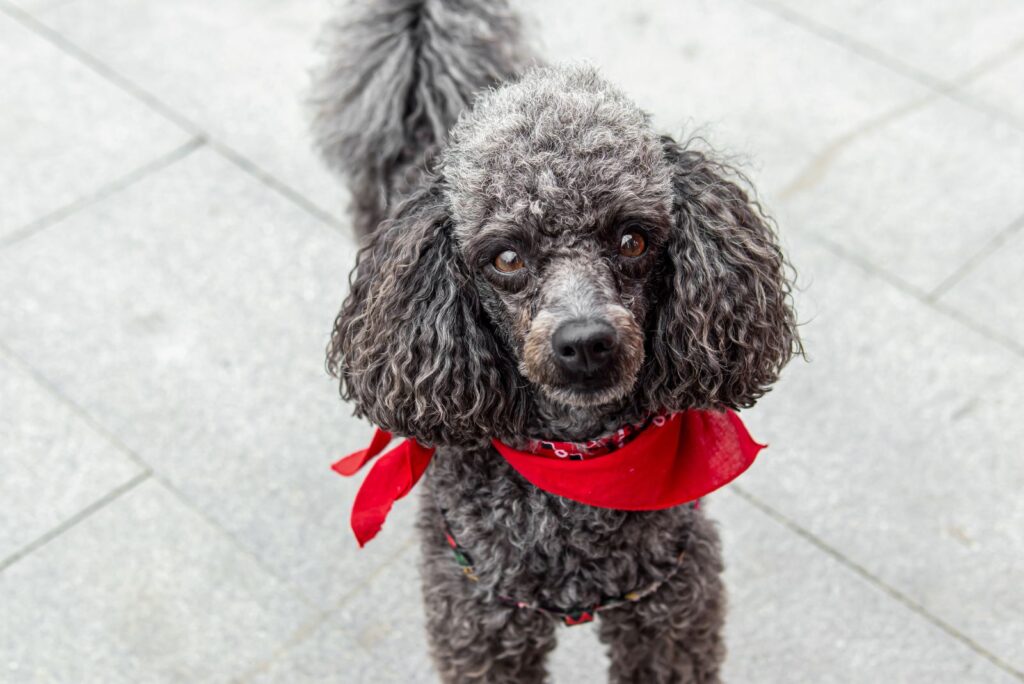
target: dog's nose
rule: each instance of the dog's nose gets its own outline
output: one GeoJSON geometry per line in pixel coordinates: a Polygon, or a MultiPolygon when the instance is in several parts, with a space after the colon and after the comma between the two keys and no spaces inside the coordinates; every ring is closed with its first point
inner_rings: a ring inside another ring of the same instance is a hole
{"type": "Polygon", "coordinates": [[[602,320],[579,319],[565,322],[558,327],[552,337],[552,343],[555,357],[564,370],[575,376],[589,376],[605,368],[613,358],[616,342],[615,330],[610,324],[602,320]]]}

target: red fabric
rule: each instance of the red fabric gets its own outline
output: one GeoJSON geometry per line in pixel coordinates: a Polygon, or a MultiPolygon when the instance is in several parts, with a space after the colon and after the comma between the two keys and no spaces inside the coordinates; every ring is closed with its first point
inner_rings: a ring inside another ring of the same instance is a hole
{"type": "Polygon", "coordinates": [[[494,441],[495,448],[527,481],[548,492],[595,507],[623,510],[655,510],[673,507],[702,497],[732,481],[749,467],[762,447],[752,439],[735,412],[688,411],[668,416],[661,426],[654,422],[623,447],[599,458],[576,461],[537,458],[494,441]]]}
{"type": "MultiPolygon", "coordinates": [[[[351,516],[351,526],[361,548],[379,532],[394,502],[407,494],[421,477],[435,450],[420,445],[413,440],[407,439],[378,459],[371,469],[356,495],[351,516]]],[[[344,476],[351,476],[382,451],[392,439],[392,434],[377,428],[369,447],[348,456],[333,464],[332,469],[344,476]]]]}
{"type": "MultiPolygon", "coordinates": [[[[624,510],[654,510],[672,507],[697,499],[729,483],[749,468],[762,446],[752,439],[738,416],[731,409],[720,412],[692,410],[668,416],[657,416],[630,441],[617,445],[616,449],[599,457],[575,460],[537,456],[533,453],[518,451],[496,440],[492,444],[512,467],[528,481],[547,492],[596,507],[624,510]]],[[[393,503],[407,494],[423,474],[435,450],[407,439],[384,455],[374,464],[359,490],[354,501],[351,526],[361,547],[378,533],[393,503]]],[[[392,439],[391,434],[378,428],[369,446],[342,459],[333,465],[334,471],[346,476],[352,475],[380,453],[392,439]]]]}
{"type": "Polygon", "coordinates": [[[567,626],[573,626],[592,622],[594,618],[593,612],[589,611],[584,611],[577,616],[569,615],[565,615],[564,621],[567,626]]]}

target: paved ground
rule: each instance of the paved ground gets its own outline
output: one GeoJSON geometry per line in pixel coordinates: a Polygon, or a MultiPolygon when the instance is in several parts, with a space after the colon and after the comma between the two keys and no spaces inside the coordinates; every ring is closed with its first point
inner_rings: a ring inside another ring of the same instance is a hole
{"type": "MultiPolygon", "coordinates": [[[[429,682],[410,528],[411,500],[370,547],[358,553],[345,525],[355,486],[328,473],[330,460],[364,443],[369,429],[347,416],[322,368],[322,349],[354,255],[341,212],[346,198],[310,153],[299,102],[326,4],[297,0],[0,0],[0,601],[0,680],[12,682],[429,682]]],[[[727,675],[732,682],[1011,682],[1024,680],[1024,420],[1024,290],[1024,5],[1016,0],[859,1],[759,0],[589,2],[524,0],[545,53],[555,59],[591,59],[635,96],[668,132],[700,133],[746,166],[778,221],[801,276],[800,309],[810,362],[793,364],[775,392],[746,414],[754,434],[773,444],[755,469],[709,503],[725,537],[732,604],[727,675]]],[[[592,630],[565,630],[555,664],[556,682],[599,681],[604,662],[592,630]]]]}

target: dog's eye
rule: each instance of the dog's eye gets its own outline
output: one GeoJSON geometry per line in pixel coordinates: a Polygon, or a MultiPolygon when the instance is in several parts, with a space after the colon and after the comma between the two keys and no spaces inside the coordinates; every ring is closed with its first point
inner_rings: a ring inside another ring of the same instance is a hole
{"type": "Polygon", "coordinates": [[[644,233],[639,230],[634,229],[623,232],[620,239],[619,252],[622,256],[634,258],[642,255],[646,250],[646,239],[644,233]]]}
{"type": "Polygon", "coordinates": [[[496,256],[493,262],[494,267],[499,271],[503,273],[511,273],[519,270],[525,267],[525,263],[518,253],[512,250],[505,250],[496,256]]]}

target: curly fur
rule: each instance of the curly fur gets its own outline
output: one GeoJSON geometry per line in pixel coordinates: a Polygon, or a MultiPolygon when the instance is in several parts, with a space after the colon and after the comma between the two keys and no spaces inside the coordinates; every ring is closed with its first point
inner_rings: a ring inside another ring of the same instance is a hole
{"type": "Polygon", "coordinates": [[[395,208],[393,217],[384,221],[359,253],[350,291],[338,316],[328,353],[328,371],[342,379],[342,397],[352,401],[359,415],[396,434],[414,435],[425,444],[453,444],[478,442],[489,434],[523,435],[528,401],[521,383],[482,311],[472,283],[473,278],[455,249],[444,201],[434,182],[414,193],[395,208]]]}
{"type": "Polygon", "coordinates": [[[712,160],[700,151],[687,149],[665,136],[665,159],[673,168],[675,236],[668,247],[663,279],[663,302],[656,311],[648,339],[650,361],[640,385],[649,389],[645,402],[674,409],[722,405],[738,408],[750,406],[766,392],[790,357],[800,349],[784,259],[770,222],[735,180],[743,178],[722,163],[712,160]]]}
{"type": "Polygon", "coordinates": [[[647,513],[592,508],[548,494],[523,481],[488,445],[493,436],[515,445],[530,437],[579,440],[603,435],[654,410],[752,405],[768,388],[792,354],[799,351],[785,262],[770,222],[745,192],[742,179],[704,152],[652,132],[649,117],[589,67],[537,67],[514,76],[526,62],[516,23],[503,3],[478,0],[387,1],[335,26],[335,53],[317,91],[321,108],[315,126],[324,153],[352,184],[357,225],[367,234],[328,349],[328,366],[358,414],[386,429],[440,447],[425,477],[421,515],[423,581],[432,654],[444,682],[537,682],[545,679],[544,659],[557,638],[553,617],[504,605],[497,597],[511,595],[567,608],[631,590],[664,575],[683,550],[683,568],[644,601],[601,613],[600,636],[608,645],[614,682],[715,682],[724,651],[720,632],[725,610],[718,536],[702,510],[683,507],[647,513]],[[605,319],[615,332],[615,360],[594,391],[562,377],[547,341],[561,322],[582,317],[605,319]],[[473,555],[480,582],[469,582],[458,572],[442,534],[441,509],[462,545],[473,555]],[[641,225],[648,249],[635,259],[615,252],[627,227],[641,225]],[[495,254],[512,248],[527,266],[511,275],[491,267],[495,254]]]}

